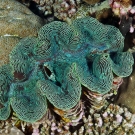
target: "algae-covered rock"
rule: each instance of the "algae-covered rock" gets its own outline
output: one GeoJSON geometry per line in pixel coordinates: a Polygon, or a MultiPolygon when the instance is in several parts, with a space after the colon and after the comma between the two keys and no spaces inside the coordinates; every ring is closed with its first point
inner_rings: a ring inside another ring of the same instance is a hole
{"type": "Polygon", "coordinates": [[[13,48],[20,40],[21,38],[31,36],[37,36],[37,33],[40,27],[42,27],[43,24],[43,20],[39,17],[37,16],[33,13],[26,7],[20,3],[14,0],[1,0],[0,3],[0,66],[7,63],[9,59],[8,57],[9,53],[13,48]]]}
{"type": "Polygon", "coordinates": [[[0,9],[0,36],[9,35],[13,35],[21,37],[32,36],[37,36],[37,32],[42,25],[43,25],[43,20],[34,14],[26,7],[18,2],[14,0],[1,0],[0,9]]]}

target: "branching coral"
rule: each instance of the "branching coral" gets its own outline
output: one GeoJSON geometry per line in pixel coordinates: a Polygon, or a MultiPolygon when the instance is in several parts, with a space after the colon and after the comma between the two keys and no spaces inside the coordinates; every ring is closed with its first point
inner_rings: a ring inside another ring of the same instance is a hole
{"type": "MultiPolygon", "coordinates": [[[[86,111],[82,114],[81,122],[76,120],[76,123],[74,123],[70,121],[63,122],[62,120],[59,121],[54,118],[52,114],[48,111],[47,113],[48,114],[43,117],[45,118],[40,121],[35,123],[36,126],[34,127],[39,127],[40,124],[42,124],[42,126],[40,132],[41,135],[47,135],[51,134],[55,135],[59,134],[60,135],[66,135],[64,134],[71,135],[89,135],[89,134],[93,135],[97,134],[108,135],[128,134],[132,135],[135,134],[135,114],[132,114],[127,108],[118,106],[119,105],[112,104],[108,105],[98,112],[95,109],[91,108],[87,109],[89,110],[82,109],[86,111]],[[76,128],[74,124],[76,124],[77,122],[79,126],[76,128]]],[[[71,113],[70,116],[74,117],[74,115],[72,115],[73,112],[69,112],[71,113]]]]}
{"type": "MultiPolygon", "coordinates": [[[[38,35],[38,38],[28,38],[22,39],[12,51],[10,54],[10,62],[7,68],[1,67],[1,83],[0,88],[2,100],[0,102],[3,106],[0,110],[0,119],[8,119],[10,112],[10,104],[16,114],[21,120],[29,122],[34,122],[42,118],[45,113],[46,113],[48,104],[47,105],[46,98],[51,104],[51,105],[60,110],[67,112],[77,105],[80,100],[83,91],[82,87],[86,87],[87,91],[91,91],[102,95],[107,94],[113,87],[114,74],[121,77],[125,77],[130,75],[132,71],[132,66],[134,62],[133,57],[131,52],[123,52],[124,43],[124,39],[119,30],[112,26],[100,24],[97,20],[93,18],[88,17],[86,18],[75,20],[70,26],[66,23],[56,21],[46,25],[41,28],[38,35]],[[3,110],[7,109],[8,114],[3,110]]],[[[83,113],[84,112],[80,111],[79,115],[80,119],[83,113]]]]}
{"type": "Polygon", "coordinates": [[[77,11],[77,7],[81,2],[81,0],[32,0],[35,1],[38,5],[39,10],[41,10],[44,14],[45,15],[53,14],[54,12],[54,16],[61,20],[67,20],[67,19],[72,17],[75,13],[77,11]]]}
{"type": "Polygon", "coordinates": [[[109,3],[112,8],[112,9],[115,14],[116,15],[120,16],[124,14],[127,14],[132,8],[132,1],[130,0],[109,0],[109,3]]]}
{"type": "Polygon", "coordinates": [[[0,135],[26,135],[24,133],[15,126],[14,125],[12,121],[11,120],[7,120],[5,121],[0,121],[0,135]]]}
{"type": "Polygon", "coordinates": [[[105,18],[108,16],[110,7],[108,0],[103,1],[101,0],[31,0],[34,1],[37,5],[37,7],[41,13],[43,13],[46,17],[47,19],[48,15],[52,15],[59,19],[64,21],[71,22],[71,20],[84,17],[87,16],[91,16],[92,14],[96,14],[96,18],[98,19],[105,18]]]}
{"type": "Polygon", "coordinates": [[[128,31],[131,33],[133,33],[134,29],[133,18],[135,17],[133,17],[135,13],[135,8],[133,7],[132,6],[132,1],[130,0],[109,0],[110,3],[109,3],[111,7],[113,12],[114,12],[114,14],[120,17],[120,23],[119,21],[120,26],[120,30],[122,33],[124,37],[128,31]]]}
{"type": "Polygon", "coordinates": [[[87,129],[83,131],[83,133],[88,134],[98,134],[100,133],[104,135],[111,135],[116,134],[114,135],[123,134],[131,134],[131,135],[135,134],[135,125],[134,127],[135,121],[135,115],[130,113],[128,109],[127,108],[123,108],[117,105],[111,104],[104,110],[104,108],[100,114],[95,112],[93,109],[90,109],[90,115],[87,117],[89,118],[83,117],[84,125],[84,129],[87,129]]]}
{"type": "Polygon", "coordinates": [[[2,36],[4,37],[0,37],[0,66],[1,66],[9,62],[9,54],[15,45],[19,42],[20,38],[19,37],[11,36],[2,36]]]}

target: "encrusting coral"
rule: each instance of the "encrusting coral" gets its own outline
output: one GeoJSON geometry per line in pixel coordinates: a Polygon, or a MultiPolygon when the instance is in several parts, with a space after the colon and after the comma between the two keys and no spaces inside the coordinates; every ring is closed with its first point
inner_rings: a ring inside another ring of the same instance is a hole
{"type": "MultiPolygon", "coordinates": [[[[10,116],[11,110],[10,106],[11,106],[17,117],[23,121],[33,123],[42,120],[43,116],[49,117],[52,116],[48,113],[49,103],[53,111],[61,116],[64,121],[70,122],[74,125],[78,125],[84,114],[84,105],[80,101],[82,96],[86,96],[90,106],[100,105],[104,100],[112,95],[111,90],[117,90],[122,81],[122,77],[126,77],[131,74],[134,61],[131,51],[123,52],[124,44],[124,38],[118,29],[113,26],[100,24],[96,19],[89,17],[84,18],[73,21],[70,25],[64,22],[55,21],[44,26],[40,30],[37,38],[33,37],[24,38],[19,42],[11,52],[9,56],[10,60],[9,64],[0,67],[0,102],[1,106],[0,111],[0,120],[6,120],[10,116]],[[93,99],[97,98],[97,100],[93,99]]],[[[38,129],[34,128],[33,134],[38,133],[38,129]]],[[[54,123],[52,129],[56,129],[54,123]]]]}

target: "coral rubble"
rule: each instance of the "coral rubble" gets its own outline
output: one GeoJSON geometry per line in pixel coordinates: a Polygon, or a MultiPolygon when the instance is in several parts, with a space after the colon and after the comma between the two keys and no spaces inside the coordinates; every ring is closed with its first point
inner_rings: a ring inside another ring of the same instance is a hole
{"type": "Polygon", "coordinates": [[[130,0],[109,0],[109,3],[112,8],[112,12],[113,11],[115,15],[122,16],[120,15],[127,14],[131,9],[132,11],[132,1],[130,0]]]}

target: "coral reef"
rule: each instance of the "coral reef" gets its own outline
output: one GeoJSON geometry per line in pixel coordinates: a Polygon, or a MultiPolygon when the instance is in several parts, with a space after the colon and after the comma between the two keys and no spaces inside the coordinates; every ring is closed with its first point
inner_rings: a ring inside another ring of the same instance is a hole
{"type": "MultiPolygon", "coordinates": [[[[79,103],[76,107],[72,109],[69,114],[74,118],[75,118],[75,114],[79,116],[76,120],[69,121],[68,119],[58,120],[58,116],[56,116],[53,112],[48,109],[46,114],[43,117],[43,118],[33,124],[25,122],[25,127],[22,123],[20,129],[22,130],[24,128],[25,130],[26,124],[30,129],[31,125],[33,127],[33,131],[32,135],[66,135],[84,135],[82,134],[89,135],[87,134],[96,135],[94,134],[109,135],[127,134],[131,135],[135,134],[135,114],[133,114],[125,107],[121,107],[117,105],[108,103],[99,111],[91,107],[86,106],[87,103],[80,101],[79,103]],[[81,118],[78,114],[78,113],[81,114],[81,118]],[[80,111],[81,107],[83,111],[80,111]],[[83,107],[79,106],[78,105],[83,105],[81,106],[83,107]],[[78,111],[76,110],[79,109],[78,111]]],[[[12,120],[0,123],[0,127],[2,127],[1,133],[0,134],[5,135],[9,134],[11,135],[13,134],[9,131],[14,128],[14,129],[19,135],[23,135],[21,131],[17,128],[13,125],[16,123],[12,120]]],[[[17,120],[17,117],[13,119],[17,120]]],[[[23,123],[23,120],[19,122],[23,123]]]]}
{"type": "MultiPolygon", "coordinates": [[[[106,100],[116,93],[123,80],[122,78],[130,75],[132,71],[132,66],[134,62],[131,51],[123,52],[124,44],[124,39],[120,32],[114,26],[104,25],[92,18],[81,18],[97,12],[96,18],[100,19],[102,14],[106,12],[108,13],[109,5],[107,1],[96,5],[80,5],[81,1],[79,0],[33,0],[38,4],[38,8],[43,12],[45,16],[52,14],[59,19],[70,22],[70,25],[60,22],[53,22],[41,28],[38,35],[38,38],[28,38],[22,39],[12,51],[10,54],[10,63],[1,67],[0,68],[0,105],[0,119],[5,120],[10,116],[11,112],[10,105],[17,116],[15,120],[19,119],[30,123],[37,122],[33,124],[32,123],[33,131],[32,135],[43,134],[76,134],[99,134],[97,133],[110,134],[113,132],[116,134],[121,133],[134,133],[134,116],[125,109],[120,108],[119,106],[111,105],[105,109],[104,106],[107,101],[106,100]],[[80,124],[82,124],[78,131],[74,128],[80,124]],[[60,116],[61,120],[60,121],[56,119],[56,115],[60,116]],[[120,113],[119,110],[123,110],[120,113]]],[[[16,1],[2,0],[0,7],[2,9],[0,22],[3,29],[1,29],[1,41],[7,51],[7,55],[11,51],[12,47],[5,47],[11,42],[16,43],[23,37],[37,35],[37,30],[44,24],[40,18],[35,16],[27,9],[16,1]],[[13,10],[15,5],[18,10],[13,10]]],[[[115,14],[117,9],[119,11],[118,15],[125,14],[123,10],[125,10],[133,14],[134,10],[131,6],[131,1],[125,1],[113,1],[110,3],[112,10],[115,14]]],[[[133,17],[125,20],[121,16],[120,28],[121,32],[125,36],[127,32],[132,26],[133,17]],[[127,28],[122,29],[123,25],[127,28]]],[[[6,63],[7,59],[1,51],[0,53],[4,59],[0,64],[6,63]]],[[[83,0],[89,4],[93,4],[100,1],[98,0],[93,1],[83,0]]],[[[21,124],[23,132],[24,131],[26,124],[21,124]]],[[[13,124],[12,128],[17,131],[13,124]]],[[[23,4],[27,1],[22,0],[23,4]]],[[[109,16],[106,13],[104,17],[109,16]]]]}
{"type": "Polygon", "coordinates": [[[84,124],[85,134],[100,134],[98,133],[105,135],[122,134],[131,134],[131,135],[135,134],[135,125],[134,127],[135,121],[135,114],[131,114],[128,110],[127,108],[121,108],[120,106],[112,104],[110,104],[104,111],[103,109],[101,114],[101,111],[99,114],[97,111],[97,113],[91,109],[90,110],[90,115],[88,115],[88,118],[83,117],[84,124]],[[94,126],[94,130],[93,128],[94,126]]]}
{"type": "Polygon", "coordinates": [[[73,20],[87,16],[89,16],[96,13],[96,18],[100,20],[101,17],[102,19],[103,13],[106,14],[103,18],[106,17],[109,12],[110,6],[108,1],[107,0],[100,3],[100,1],[98,0],[83,0],[85,1],[79,0],[49,0],[51,1],[45,0],[32,0],[37,3],[37,5],[38,9],[44,13],[44,16],[50,15],[50,14],[54,16],[60,20],[62,20],[70,23],[73,20]],[[87,3],[84,3],[85,2],[87,3]]]}
{"type": "Polygon", "coordinates": [[[75,1],[73,0],[67,0],[62,2],[59,0],[57,0],[54,4],[53,9],[54,7],[54,17],[55,15],[58,19],[63,20],[67,20],[67,19],[72,17],[75,13],[77,10],[77,5],[79,5],[80,1],[80,0],[75,1]]]}
{"type": "MultiPolygon", "coordinates": [[[[113,83],[115,83],[114,77],[113,73],[120,77],[126,77],[130,75],[132,71],[132,66],[134,62],[133,57],[131,51],[123,52],[124,43],[124,39],[118,29],[112,26],[100,24],[97,20],[93,18],[87,17],[88,18],[79,19],[75,20],[70,26],[67,23],[55,21],[44,26],[40,30],[38,34],[38,38],[25,38],[20,41],[12,51],[10,54],[10,63],[1,67],[0,70],[1,81],[0,88],[1,93],[0,98],[2,106],[0,110],[0,119],[4,120],[8,118],[11,112],[10,105],[16,114],[21,120],[32,123],[41,119],[46,112],[48,107],[47,100],[56,108],[65,112],[65,114],[77,105],[80,100],[82,93],[83,93],[82,86],[87,89],[85,94],[89,98],[93,95],[91,99],[97,97],[99,98],[99,103],[103,101],[100,97],[109,92],[113,89],[113,83]]],[[[80,119],[83,113],[81,110],[79,114],[80,119]]],[[[82,108],[80,104],[78,108],[82,108]]],[[[71,119],[68,116],[67,119],[71,119]]]]}
{"type": "Polygon", "coordinates": [[[128,109],[127,108],[123,108],[117,105],[111,104],[110,105],[104,108],[99,112],[98,112],[92,108],[91,107],[88,111],[84,111],[88,113],[83,114],[82,119],[78,124],[79,124],[79,127],[73,130],[71,134],[71,130],[76,126],[73,125],[69,122],[65,123],[62,121],[59,122],[54,119],[54,118],[47,120],[49,119],[44,120],[47,121],[41,124],[43,125],[40,132],[41,135],[50,135],[48,134],[54,135],[58,135],[56,134],[62,135],[66,135],[64,134],[71,135],[84,135],[82,134],[89,135],[89,134],[92,135],[98,134],[105,135],[116,135],[120,134],[120,135],[124,134],[128,134],[132,135],[135,134],[135,114],[130,113],[128,109]]]}
{"type": "Polygon", "coordinates": [[[105,135],[122,134],[129,134],[133,135],[135,132],[135,114],[132,114],[127,108],[123,107],[123,108],[117,105],[111,104],[106,102],[106,106],[104,103],[104,107],[98,111],[94,108],[87,105],[89,104],[86,102],[86,98],[83,98],[75,107],[70,110],[66,112],[61,112],[63,111],[56,109],[52,109],[55,111],[53,112],[49,109],[47,111],[43,118],[33,124],[21,121],[17,118],[13,116],[11,121],[8,120],[4,126],[4,123],[1,123],[3,128],[2,133],[6,133],[5,132],[9,133],[11,126],[12,128],[15,124],[17,126],[18,121],[20,121],[21,125],[21,130],[25,131],[26,126],[30,128],[31,126],[33,127],[33,131],[32,135],[48,135],[52,134],[56,135],[58,134],[63,135],[67,134],[71,135],[92,134],[96,134],[101,133],[105,135]],[[60,120],[59,121],[58,116],[54,113],[55,112],[60,115],[62,119],[60,120]]]}
{"type": "Polygon", "coordinates": [[[44,13],[45,17],[47,15],[54,14],[54,16],[61,20],[64,20],[65,21],[73,16],[77,10],[77,8],[81,2],[81,0],[32,0],[35,1],[38,5],[39,10],[40,10],[44,13]]]}
{"type": "MultiPolygon", "coordinates": [[[[96,3],[95,5],[83,4],[81,2],[81,4],[77,10],[77,11],[70,19],[66,20],[66,21],[70,23],[74,20],[78,18],[82,18],[88,16],[93,16],[100,21],[103,19],[104,19],[111,15],[112,13],[119,18],[120,18],[119,24],[119,28],[121,32],[124,37],[126,36],[127,32],[133,33],[135,26],[135,8],[132,4],[132,1],[130,0],[110,0],[108,1],[106,0],[100,3],[96,3]],[[111,11],[110,9],[111,7],[111,11]]],[[[92,2],[91,0],[90,2],[92,2]]]]}
{"type": "MultiPolygon", "coordinates": [[[[100,3],[96,4],[99,0],[82,0],[87,3],[83,5],[81,0],[34,0],[38,7],[44,14],[44,16],[48,16],[52,18],[52,14],[56,17],[61,20],[67,21],[69,24],[63,22],[55,21],[44,26],[39,30],[39,28],[43,25],[43,20],[35,15],[28,9],[19,3],[13,0],[1,0],[1,15],[0,22],[1,26],[0,49],[0,119],[0,135],[25,135],[29,134],[36,135],[99,135],[110,135],[127,134],[131,135],[135,134],[135,120],[134,107],[134,95],[133,91],[135,86],[133,82],[134,78],[134,71],[132,74],[132,67],[134,63],[134,59],[132,53],[134,53],[134,39],[132,39],[133,48],[126,49],[130,47],[124,46],[124,38],[128,31],[133,34],[134,30],[134,20],[135,10],[130,0],[111,0],[109,4],[107,0],[100,3]],[[102,24],[95,19],[87,16],[94,16],[99,20],[108,16],[110,11],[110,6],[114,14],[120,17],[119,27],[120,31],[113,26],[102,24]],[[121,90],[126,84],[126,79],[130,79],[127,89],[124,93],[120,94],[121,90]],[[114,100],[118,104],[120,103],[126,105],[131,111],[124,107],[110,103],[114,100]],[[10,60],[8,64],[8,55],[11,50],[9,57],[10,60]],[[40,30],[37,37],[37,31],[40,30]],[[17,43],[13,50],[11,49],[17,43]],[[94,4],[96,5],[89,5],[87,4],[94,4]],[[117,97],[114,96],[118,93],[117,97]],[[13,8],[16,6],[16,10],[13,8]],[[130,76],[129,78],[123,78],[130,76]]],[[[31,0],[18,0],[28,7],[31,0]]]]}
{"type": "Polygon", "coordinates": [[[109,3],[111,7],[113,12],[114,12],[115,15],[120,17],[120,23],[119,21],[120,26],[119,28],[123,35],[124,36],[125,36],[127,32],[133,33],[134,29],[134,25],[133,22],[135,14],[135,7],[132,6],[132,1],[130,0],[120,0],[122,1],[118,0],[110,0],[110,3],[109,3]]]}
{"type": "Polygon", "coordinates": [[[54,2],[54,0],[32,0],[38,4],[39,11],[40,9],[45,15],[52,14],[53,11],[52,10],[54,2]]]}

